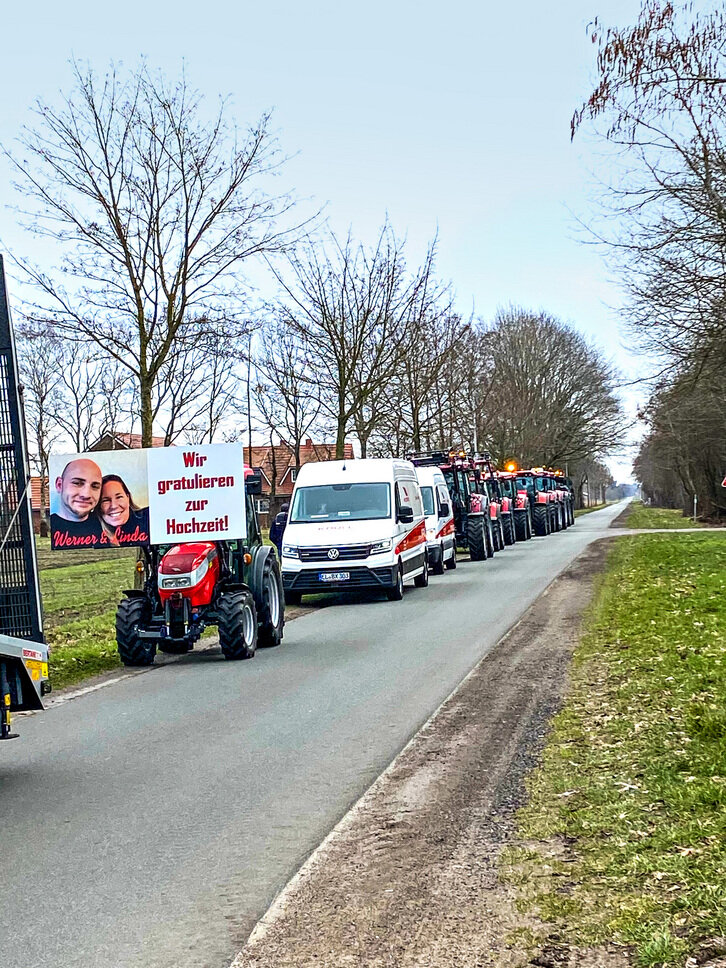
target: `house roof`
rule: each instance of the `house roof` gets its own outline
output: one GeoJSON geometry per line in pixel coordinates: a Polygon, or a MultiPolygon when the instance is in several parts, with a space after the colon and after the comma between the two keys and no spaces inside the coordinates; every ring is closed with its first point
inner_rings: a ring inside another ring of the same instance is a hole
{"type": "MultiPolygon", "coordinates": [[[[243,447],[245,462],[254,467],[259,467],[263,475],[264,489],[267,492],[272,490],[273,478],[275,483],[275,493],[280,494],[291,494],[294,484],[290,472],[295,466],[294,449],[288,444],[282,443],[278,445],[254,446],[250,450],[248,446],[243,447]]],[[[335,444],[328,442],[314,443],[309,437],[300,448],[300,464],[333,460],[335,456],[335,444]]],[[[345,443],[344,457],[349,460],[354,458],[352,443],[345,443]]]]}
{"type": "MultiPolygon", "coordinates": [[[[88,449],[92,450],[121,449],[142,449],[142,434],[123,433],[114,433],[106,432],[88,449]]],[[[152,438],[152,447],[161,447],[165,446],[165,437],[156,436],[152,438]]]]}

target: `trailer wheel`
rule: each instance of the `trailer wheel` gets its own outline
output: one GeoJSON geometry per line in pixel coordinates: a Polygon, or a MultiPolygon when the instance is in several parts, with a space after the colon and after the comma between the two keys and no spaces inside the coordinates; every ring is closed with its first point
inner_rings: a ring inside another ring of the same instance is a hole
{"type": "Polygon", "coordinates": [[[258,630],[257,625],[257,617],[254,599],[251,593],[245,590],[225,592],[220,598],[217,608],[220,646],[225,658],[231,660],[239,660],[252,658],[256,652],[258,630]]]}
{"type": "Polygon", "coordinates": [[[279,645],[283,637],[284,619],[283,596],[282,582],[278,563],[276,558],[272,555],[268,555],[263,568],[261,593],[255,601],[259,623],[258,640],[259,647],[275,647],[279,645]]]}
{"type": "Polygon", "coordinates": [[[446,569],[451,570],[456,569],[457,565],[457,559],[456,544],[454,543],[452,550],[452,554],[450,558],[446,560],[445,565],[446,569]]]}
{"type": "Polygon", "coordinates": [[[117,647],[120,659],[125,666],[148,666],[154,663],[156,651],[156,644],[154,640],[140,638],[138,634],[138,627],[148,624],[151,613],[151,608],[148,599],[144,597],[135,597],[122,599],[118,606],[116,616],[116,635],[117,647]]]}
{"type": "Polygon", "coordinates": [[[488,556],[487,545],[488,527],[483,517],[477,517],[469,516],[467,525],[468,533],[468,544],[471,561],[484,561],[488,556]]]}
{"type": "Polygon", "coordinates": [[[534,533],[538,536],[546,536],[549,532],[549,510],[547,505],[537,504],[533,510],[534,533]]]}

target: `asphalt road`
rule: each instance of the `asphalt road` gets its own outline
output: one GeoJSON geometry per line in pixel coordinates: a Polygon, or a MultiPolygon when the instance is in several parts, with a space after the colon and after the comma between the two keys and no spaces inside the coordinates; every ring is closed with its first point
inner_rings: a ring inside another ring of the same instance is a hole
{"type": "Polygon", "coordinates": [[[0,965],[9,968],[225,968],[279,889],[445,698],[562,569],[607,528],[623,504],[581,517],[569,531],[515,546],[480,564],[462,560],[457,570],[432,579],[428,589],[407,588],[403,602],[374,601],[332,605],[289,623],[281,648],[260,652],[252,662],[226,663],[216,650],[136,675],[19,721],[21,739],[0,746],[0,965]]]}

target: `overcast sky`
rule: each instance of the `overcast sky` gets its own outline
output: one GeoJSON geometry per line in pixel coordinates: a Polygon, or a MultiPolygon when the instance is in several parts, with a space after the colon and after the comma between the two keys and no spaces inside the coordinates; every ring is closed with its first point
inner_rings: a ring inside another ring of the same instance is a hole
{"type": "MultiPolygon", "coordinates": [[[[585,27],[596,15],[607,24],[633,23],[641,4],[635,0],[523,0],[510,6],[492,2],[372,0],[356,6],[345,2],[197,2],[108,4],[38,0],[32,4],[14,4],[3,11],[1,144],[11,147],[37,96],[52,102],[71,84],[70,56],[86,61],[103,73],[112,60],[133,68],[141,56],[173,78],[185,63],[189,80],[214,103],[219,94],[230,95],[234,116],[243,127],[271,108],[282,150],[290,156],[278,183],[324,209],[333,228],[371,240],[386,214],[417,257],[437,230],[439,235],[439,275],[452,281],[460,310],[490,318],[498,306],[514,303],[547,311],[575,324],[633,378],[646,364],[628,355],[626,334],[619,332],[617,310],[621,297],[597,247],[586,245],[577,221],[593,211],[594,180],[608,177],[601,149],[587,136],[570,143],[569,118],[590,91],[594,77],[594,51],[585,27]]],[[[18,227],[12,206],[17,200],[7,164],[0,162],[0,239],[4,248],[44,262],[49,254],[18,227]]],[[[629,475],[629,458],[610,462],[619,479],[629,475]]],[[[644,391],[628,391],[631,410],[644,391]]]]}

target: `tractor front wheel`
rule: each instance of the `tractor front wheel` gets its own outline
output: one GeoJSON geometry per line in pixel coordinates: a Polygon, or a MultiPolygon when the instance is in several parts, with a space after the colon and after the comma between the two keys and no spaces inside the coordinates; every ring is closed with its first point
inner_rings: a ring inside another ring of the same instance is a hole
{"type": "Polygon", "coordinates": [[[151,605],[146,597],[124,598],[119,604],[116,615],[116,635],[117,647],[120,659],[125,666],[148,666],[154,663],[156,651],[156,642],[152,639],[139,638],[139,628],[148,624],[151,613],[151,605]]]}
{"type": "Polygon", "coordinates": [[[512,545],[516,543],[517,538],[514,521],[514,516],[513,511],[505,514],[502,520],[504,541],[505,545],[512,545]]]}
{"type": "Polygon", "coordinates": [[[256,652],[258,634],[257,617],[254,599],[251,593],[245,589],[223,593],[217,605],[219,637],[220,646],[225,658],[231,660],[240,660],[252,658],[256,652]]]}

